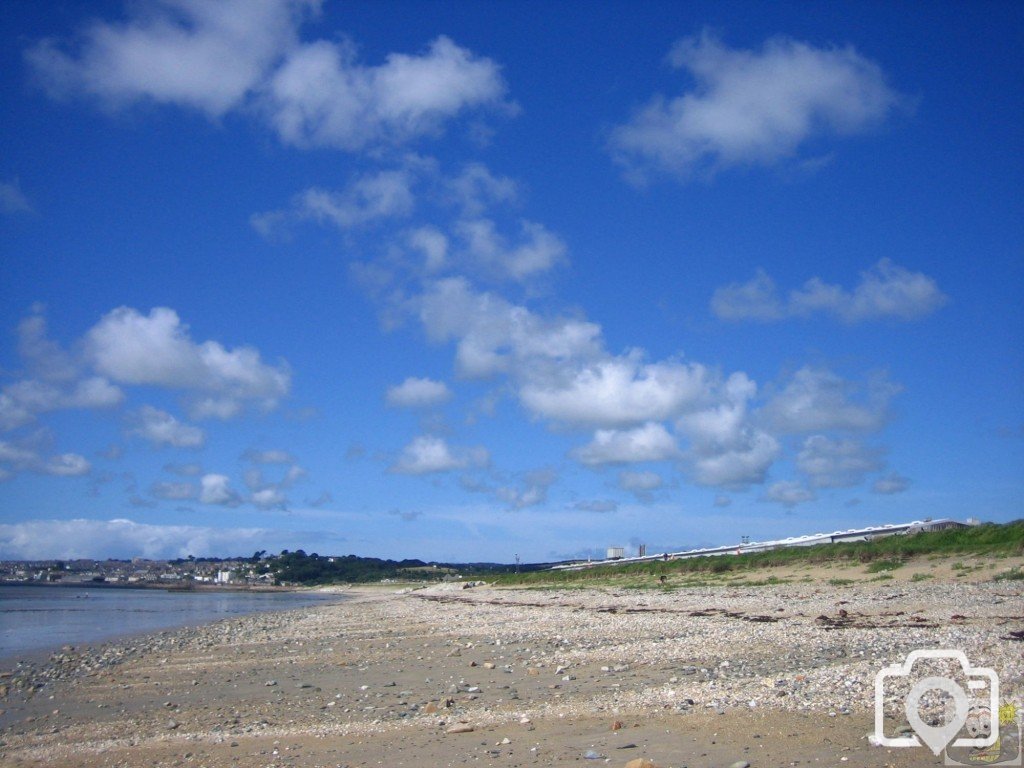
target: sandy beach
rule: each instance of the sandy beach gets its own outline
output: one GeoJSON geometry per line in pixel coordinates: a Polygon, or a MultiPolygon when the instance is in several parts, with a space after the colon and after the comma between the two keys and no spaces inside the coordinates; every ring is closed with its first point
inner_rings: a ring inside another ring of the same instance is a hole
{"type": "Polygon", "coordinates": [[[84,649],[66,648],[48,661],[6,670],[0,680],[0,762],[6,766],[531,766],[652,764],[688,768],[795,766],[929,766],[943,763],[928,750],[872,746],[867,737],[873,729],[874,674],[918,648],[956,648],[999,674],[1004,699],[1020,699],[1024,689],[1024,645],[1010,633],[1024,631],[1024,596],[1018,582],[932,580],[856,584],[839,587],[819,583],[656,590],[459,588],[453,584],[413,590],[380,587],[352,589],[343,603],[251,616],[84,649]]]}

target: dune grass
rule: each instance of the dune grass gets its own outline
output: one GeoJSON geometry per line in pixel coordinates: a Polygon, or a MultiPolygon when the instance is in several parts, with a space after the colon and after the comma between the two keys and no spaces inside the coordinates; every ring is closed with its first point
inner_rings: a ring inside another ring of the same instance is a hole
{"type": "MultiPolygon", "coordinates": [[[[549,570],[503,575],[493,581],[499,585],[554,585],[619,586],[636,581],[660,583],[660,577],[672,578],[673,582],[733,584],[737,586],[780,583],[780,580],[749,572],[778,567],[808,565],[849,565],[868,564],[868,572],[884,574],[901,566],[908,558],[933,556],[937,559],[968,556],[1006,557],[1024,554],[1024,519],[1005,524],[986,524],[970,528],[917,533],[912,535],[896,535],[865,542],[836,543],[805,547],[794,547],[764,552],[629,563],[600,565],[573,571],[549,570]]],[[[1014,575],[1001,578],[1024,578],[1014,575]]]]}

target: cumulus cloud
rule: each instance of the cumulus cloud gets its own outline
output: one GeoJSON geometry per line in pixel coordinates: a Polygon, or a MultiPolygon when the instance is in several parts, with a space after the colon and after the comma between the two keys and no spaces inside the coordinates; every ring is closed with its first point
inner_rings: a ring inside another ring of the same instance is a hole
{"type": "Polygon", "coordinates": [[[258,351],[250,347],[226,348],[216,341],[194,342],[175,311],[168,308],[155,308],[146,316],[129,307],[121,307],[105,315],[86,335],[85,352],[97,371],[120,384],[153,385],[193,391],[199,395],[194,416],[235,415],[245,402],[253,402],[264,408],[273,408],[290,389],[290,372],[285,362],[273,367],[263,363],[258,351]]]}
{"type": "Polygon", "coordinates": [[[668,460],[677,457],[679,452],[674,438],[661,423],[649,422],[639,427],[625,430],[598,430],[590,443],[573,451],[572,456],[585,465],[618,464],[668,460]]]}
{"type": "Polygon", "coordinates": [[[820,48],[784,37],[769,39],[760,50],[731,49],[707,31],[700,36],[683,39],[673,47],[668,59],[672,66],[685,71],[694,80],[694,88],[674,98],[656,96],[627,123],[615,129],[611,137],[612,154],[639,181],[654,171],[682,176],[734,166],[771,165],[798,155],[805,144],[819,136],[848,135],[863,132],[881,123],[902,99],[887,83],[881,68],[851,47],[820,48]]]}
{"type": "Polygon", "coordinates": [[[773,436],[760,430],[745,430],[734,443],[705,452],[698,452],[692,460],[694,478],[700,484],[709,486],[740,489],[749,485],[763,483],[769,468],[778,458],[781,452],[781,446],[773,436]]]}
{"type": "Polygon", "coordinates": [[[471,218],[478,217],[491,206],[500,203],[512,203],[518,198],[518,187],[514,180],[506,176],[496,176],[482,163],[475,162],[465,165],[458,174],[444,183],[448,196],[461,210],[464,217],[471,218]]]}
{"type": "Polygon", "coordinates": [[[433,407],[447,402],[452,396],[451,391],[444,382],[440,382],[425,378],[409,377],[399,385],[389,387],[386,394],[386,403],[392,407],[421,408],[433,407]]]}
{"type": "Polygon", "coordinates": [[[149,405],[141,407],[135,416],[135,426],[131,429],[130,434],[142,437],[157,446],[170,446],[178,448],[201,448],[205,442],[205,433],[201,428],[181,422],[171,414],[149,405]]]}
{"type": "Polygon", "coordinates": [[[294,47],[268,81],[260,99],[267,118],[283,142],[301,147],[326,146],[355,151],[372,144],[394,144],[424,135],[436,135],[445,121],[470,108],[486,106],[504,107],[505,86],[497,64],[455,44],[451,39],[441,36],[434,40],[422,55],[390,53],[383,64],[374,67],[358,63],[352,43],[320,41],[294,47]]]}
{"type": "Polygon", "coordinates": [[[146,102],[196,109],[216,120],[236,111],[258,116],[287,144],[302,147],[332,147],[353,152],[378,145],[392,145],[441,132],[445,122],[468,110],[485,107],[514,112],[515,106],[505,101],[506,88],[498,65],[440,35],[420,54],[391,53],[377,66],[359,63],[355,44],[347,40],[300,43],[298,33],[302,20],[319,12],[320,0],[152,0],[129,5],[129,17],[120,21],[93,21],[72,40],[44,39],[27,49],[26,60],[38,81],[53,98],[80,96],[95,99],[106,108],[115,109],[146,102]]]}
{"type": "Polygon", "coordinates": [[[877,479],[872,486],[872,491],[877,494],[890,495],[904,492],[909,489],[911,482],[909,478],[903,476],[896,472],[891,472],[886,475],[877,479]]]}
{"type": "Polygon", "coordinates": [[[284,493],[279,488],[271,487],[266,487],[253,492],[250,498],[252,504],[258,508],[263,510],[274,509],[285,509],[287,504],[287,499],[284,493]]]}
{"type": "Polygon", "coordinates": [[[737,321],[742,320],[775,321],[793,317],[808,317],[818,314],[831,315],[847,323],[884,319],[892,319],[908,321],[920,319],[934,312],[948,301],[933,278],[918,272],[912,272],[897,265],[887,258],[883,258],[870,269],[862,273],[860,282],[851,290],[825,282],[817,277],[811,278],[800,289],[792,290],[784,301],[770,276],[760,269],[749,282],[726,285],[716,290],[711,301],[712,312],[721,319],[737,321]]]}
{"type": "Polygon", "coordinates": [[[796,467],[808,477],[811,486],[817,488],[832,488],[851,487],[861,484],[867,474],[881,469],[883,462],[880,449],[868,447],[854,439],[833,439],[823,435],[813,435],[806,438],[796,460],[796,467]]]}
{"type": "Polygon", "coordinates": [[[424,226],[410,231],[407,236],[407,243],[409,247],[422,254],[424,270],[428,273],[434,273],[442,269],[448,261],[449,241],[446,235],[434,227],[424,226]]]}
{"type": "Polygon", "coordinates": [[[417,475],[439,473],[460,469],[484,466],[489,462],[489,455],[485,448],[452,449],[443,438],[430,435],[422,435],[413,439],[402,451],[397,461],[388,470],[395,473],[417,475]]]}
{"type": "Polygon", "coordinates": [[[293,221],[309,220],[330,224],[344,230],[382,220],[408,216],[414,208],[415,200],[412,191],[413,177],[407,170],[384,170],[366,174],[355,179],[339,192],[313,186],[299,194],[288,209],[255,214],[249,220],[260,234],[270,237],[281,226],[293,221]]]}
{"type": "Polygon", "coordinates": [[[0,430],[7,431],[32,423],[40,414],[63,409],[108,409],[120,405],[125,399],[124,392],[102,377],[90,377],[74,383],[52,383],[35,379],[21,380],[5,386],[0,391],[0,430]]]}
{"type": "Polygon", "coordinates": [[[521,370],[552,361],[565,361],[593,356],[600,351],[600,325],[572,318],[545,319],[523,306],[514,304],[493,293],[474,291],[465,278],[453,277],[429,282],[424,293],[412,303],[430,340],[439,342],[456,339],[456,364],[461,375],[472,378],[481,378],[521,370]]]}
{"type": "Polygon", "coordinates": [[[524,474],[521,484],[501,486],[494,490],[494,495],[511,509],[518,510],[539,505],[546,501],[548,490],[558,480],[558,474],[554,470],[545,468],[531,471],[524,474]]]}
{"type": "Polygon", "coordinates": [[[497,232],[495,223],[491,219],[480,218],[460,221],[456,226],[456,231],[464,243],[467,257],[471,266],[483,269],[486,274],[500,278],[523,281],[550,270],[564,262],[567,249],[563,241],[541,224],[525,220],[520,222],[519,242],[510,244],[497,232]]]}
{"type": "Polygon", "coordinates": [[[82,30],[74,42],[46,39],[27,50],[26,59],[45,88],[54,97],[85,95],[100,99],[106,106],[119,107],[143,100],[194,108],[216,118],[241,105],[249,93],[257,87],[280,57],[297,43],[297,25],[307,12],[319,8],[319,0],[222,0],[213,4],[200,0],[157,0],[129,4],[130,18],[117,22],[95,21],[82,30]]]}
{"type": "Polygon", "coordinates": [[[650,471],[633,471],[627,470],[619,473],[618,482],[619,487],[635,495],[640,501],[650,502],[653,498],[653,492],[664,486],[664,478],[656,472],[650,471]]]}
{"type": "Polygon", "coordinates": [[[69,520],[37,520],[0,525],[0,559],[61,559],[117,557],[126,558],[138,556],[155,559],[195,556],[223,556],[225,552],[240,553],[281,544],[282,532],[253,528],[220,529],[185,525],[147,525],[123,519],[105,520],[73,519],[69,520]]]}
{"type": "Polygon", "coordinates": [[[210,473],[201,477],[200,484],[199,501],[204,504],[234,507],[243,503],[240,495],[231,487],[229,478],[222,474],[210,473]]]}
{"type": "Polygon", "coordinates": [[[21,189],[19,180],[15,178],[9,181],[0,181],[0,213],[9,215],[18,214],[33,213],[34,209],[31,203],[21,189]]]}
{"type": "Polygon", "coordinates": [[[644,363],[639,353],[633,352],[626,355],[602,360],[593,364],[546,378],[538,377],[524,383],[519,392],[521,402],[533,414],[567,424],[623,427],[677,417],[684,409],[695,406],[706,393],[708,370],[700,364],[671,361],[644,363]]]}
{"type": "Polygon", "coordinates": [[[75,477],[89,474],[91,466],[88,460],[76,453],[65,453],[44,457],[35,448],[7,441],[0,440],[0,480],[6,480],[23,471],[59,477],[75,477]]]}
{"type": "Polygon", "coordinates": [[[768,470],[781,453],[781,446],[773,436],[752,424],[748,405],[757,393],[757,384],[743,373],[734,373],[721,383],[717,383],[709,390],[707,406],[683,415],[677,422],[677,429],[690,439],[689,465],[696,482],[703,485],[736,488],[763,482],[768,470]]]}
{"type": "Polygon", "coordinates": [[[799,504],[814,500],[816,496],[813,491],[796,482],[788,481],[781,481],[773,484],[767,489],[763,497],[766,500],[791,508],[799,504]]]}
{"type": "Polygon", "coordinates": [[[824,432],[832,430],[871,431],[879,429],[887,420],[890,400],[899,391],[898,387],[883,377],[877,376],[869,380],[866,386],[857,385],[842,378],[827,369],[805,366],[797,371],[786,385],[771,398],[762,410],[762,417],[776,430],[787,433],[824,432]]]}

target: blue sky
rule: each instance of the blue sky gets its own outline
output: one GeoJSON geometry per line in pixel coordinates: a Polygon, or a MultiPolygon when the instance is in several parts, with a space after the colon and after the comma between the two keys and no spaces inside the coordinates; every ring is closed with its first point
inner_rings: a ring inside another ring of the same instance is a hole
{"type": "Polygon", "coordinates": [[[1024,497],[1024,257],[1022,7],[1013,3],[528,3],[140,0],[136,2],[6,3],[0,12],[2,101],[0,172],[0,557],[224,555],[283,549],[446,560],[543,561],[646,543],[650,551],[940,516],[1018,519],[1024,497]]]}

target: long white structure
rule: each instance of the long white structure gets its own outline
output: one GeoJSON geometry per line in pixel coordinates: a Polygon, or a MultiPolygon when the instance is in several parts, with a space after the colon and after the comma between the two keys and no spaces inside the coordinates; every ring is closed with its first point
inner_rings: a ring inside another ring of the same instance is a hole
{"type": "Polygon", "coordinates": [[[574,570],[613,563],[617,565],[634,562],[643,562],[759,552],[789,547],[810,546],[841,542],[866,541],[887,536],[956,527],[965,527],[969,525],[950,519],[945,518],[936,520],[929,519],[900,524],[890,524],[826,533],[819,533],[770,541],[741,543],[736,545],[688,550],[679,552],[592,561],[580,561],[552,566],[553,570],[574,570]]]}

